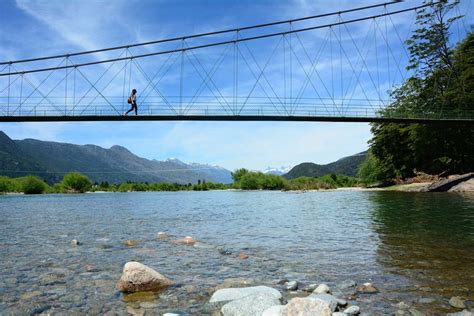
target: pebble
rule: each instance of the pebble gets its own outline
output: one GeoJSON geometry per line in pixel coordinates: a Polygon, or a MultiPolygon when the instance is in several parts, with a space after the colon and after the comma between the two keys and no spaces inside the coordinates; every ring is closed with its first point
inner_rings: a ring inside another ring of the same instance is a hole
{"type": "Polygon", "coordinates": [[[461,308],[462,309],[466,307],[466,306],[463,299],[461,297],[455,296],[453,297],[451,297],[450,301],[449,299],[449,304],[453,307],[457,308],[461,308]]]}
{"type": "Polygon", "coordinates": [[[239,255],[239,259],[244,260],[248,259],[249,257],[249,256],[243,253],[240,253],[239,255]]]}
{"type": "Polygon", "coordinates": [[[167,233],[163,232],[158,232],[157,235],[157,239],[161,240],[165,240],[169,237],[167,233]]]}
{"type": "Polygon", "coordinates": [[[124,245],[129,247],[133,247],[139,244],[138,243],[136,240],[127,240],[123,242],[124,245]]]}
{"type": "Polygon", "coordinates": [[[82,244],[76,239],[74,239],[70,241],[71,245],[76,246],[82,244]]]}
{"type": "Polygon", "coordinates": [[[224,255],[231,255],[232,253],[231,251],[222,247],[218,248],[218,250],[219,254],[224,255]]]}

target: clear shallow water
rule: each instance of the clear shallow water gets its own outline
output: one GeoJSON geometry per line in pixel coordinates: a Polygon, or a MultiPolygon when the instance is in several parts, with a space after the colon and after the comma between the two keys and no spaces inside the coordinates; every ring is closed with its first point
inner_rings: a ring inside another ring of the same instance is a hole
{"type": "Polygon", "coordinates": [[[307,193],[213,191],[209,192],[115,193],[75,195],[0,196],[0,314],[20,314],[45,312],[71,314],[97,314],[112,311],[122,315],[133,310],[159,315],[167,311],[183,311],[192,314],[208,313],[205,304],[217,285],[229,278],[248,278],[258,285],[263,284],[278,288],[277,281],[285,278],[309,284],[325,282],[334,287],[344,280],[351,279],[359,283],[371,281],[381,290],[377,295],[360,295],[355,302],[367,314],[388,314],[396,311],[395,304],[402,300],[415,306],[417,310],[436,314],[453,311],[447,302],[452,295],[463,296],[471,304],[474,297],[474,195],[382,192],[313,192],[307,193]],[[124,264],[132,259],[148,265],[177,282],[176,286],[154,296],[124,297],[115,288],[124,264]],[[179,245],[155,239],[158,231],[166,231],[175,239],[189,235],[202,242],[206,247],[179,245]],[[128,239],[138,240],[138,246],[130,248],[121,244],[128,239]],[[219,245],[231,251],[233,255],[221,255],[217,249],[219,245]],[[69,245],[73,238],[83,244],[76,247],[69,245]],[[237,257],[243,252],[250,257],[246,261],[237,257]]]}

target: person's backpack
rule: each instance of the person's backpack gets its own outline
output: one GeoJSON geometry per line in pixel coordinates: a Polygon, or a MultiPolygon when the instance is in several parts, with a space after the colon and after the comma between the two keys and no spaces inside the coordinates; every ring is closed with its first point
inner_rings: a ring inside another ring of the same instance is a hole
{"type": "Polygon", "coordinates": [[[131,104],[132,102],[131,97],[128,97],[128,101],[127,99],[128,104],[131,104]]]}

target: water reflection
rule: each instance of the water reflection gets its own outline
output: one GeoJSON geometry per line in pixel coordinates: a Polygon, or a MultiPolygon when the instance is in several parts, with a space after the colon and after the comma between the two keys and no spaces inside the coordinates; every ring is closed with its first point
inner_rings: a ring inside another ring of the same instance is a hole
{"type": "Polygon", "coordinates": [[[458,295],[470,300],[474,299],[473,293],[474,283],[474,194],[439,193],[429,194],[424,193],[379,192],[370,195],[369,200],[373,203],[372,218],[372,224],[374,231],[378,233],[380,241],[377,261],[390,273],[398,274],[418,283],[411,289],[418,296],[426,296],[435,297],[442,307],[448,308],[446,300],[452,296],[458,295]]]}

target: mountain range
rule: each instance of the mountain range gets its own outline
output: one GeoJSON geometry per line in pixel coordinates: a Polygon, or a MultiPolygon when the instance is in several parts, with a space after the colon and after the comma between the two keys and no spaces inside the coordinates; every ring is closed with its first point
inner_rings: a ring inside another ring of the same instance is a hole
{"type": "MultiPolygon", "coordinates": [[[[59,182],[66,172],[76,171],[85,174],[94,182],[122,183],[127,181],[142,182],[195,183],[200,180],[223,183],[232,183],[231,172],[224,168],[208,164],[192,163],[186,163],[174,158],[163,161],[145,159],[134,154],[124,147],[115,145],[108,149],[95,145],[80,145],[31,139],[13,140],[0,130],[0,175],[15,177],[26,175],[36,175],[51,183],[59,182]]],[[[263,173],[281,175],[289,180],[302,176],[317,177],[332,173],[340,175],[356,176],[358,168],[366,156],[367,152],[363,152],[352,156],[345,157],[329,164],[321,165],[309,162],[302,163],[292,168],[283,166],[279,168],[267,168],[263,173]]]]}
{"type": "Polygon", "coordinates": [[[151,160],[136,156],[127,149],[120,146],[113,146],[108,149],[93,145],[79,145],[30,139],[18,140],[12,140],[4,133],[0,131],[0,174],[12,177],[16,177],[29,174],[37,175],[50,183],[54,183],[60,181],[65,173],[72,171],[77,171],[86,175],[94,182],[106,181],[110,183],[119,183],[127,181],[146,182],[197,183],[199,179],[213,182],[232,183],[231,172],[221,167],[195,163],[187,164],[177,159],[169,159],[165,161],[151,160]]]}

